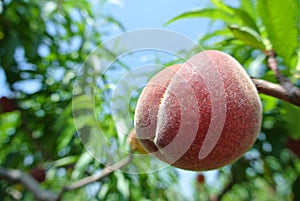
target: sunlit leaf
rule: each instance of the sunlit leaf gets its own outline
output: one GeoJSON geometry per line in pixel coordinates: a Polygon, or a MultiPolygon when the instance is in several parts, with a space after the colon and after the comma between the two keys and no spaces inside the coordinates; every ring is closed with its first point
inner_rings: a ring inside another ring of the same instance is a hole
{"type": "Polygon", "coordinates": [[[86,152],[84,152],[80,157],[76,164],[75,163],[74,171],[72,173],[72,179],[77,179],[81,177],[84,172],[85,172],[87,167],[94,159],[91,155],[90,153],[86,152]]]}
{"type": "Polygon", "coordinates": [[[256,0],[243,0],[239,1],[241,2],[240,10],[241,9],[248,13],[254,20],[255,22],[257,19],[256,4],[256,0]]]}
{"type": "Polygon", "coordinates": [[[178,20],[189,18],[197,18],[202,17],[209,18],[215,20],[222,20],[227,22],[228,23],[234,23],[235,21],[233,15],[231,15],[221,10],[212,8],[207,8],[203,9],[196,9],[198,10],[189,11],[177,16],[165,23],[165,25],[167,25],[174,22],[178,20]]]}
{"type": "Polygon", "coordinates": [[[128,199],[129,195],[129,190],[130,186],[129,185],[128,180],[125,179],[124,175],[119,172],[115,172],[115,175],[117,179],[117,188],[119,192],[123,195],[125,199],[128,199]]]}
{"type": "Polygon", "coordinates": [[[254,30],[254,31],[259,32],[259,30],[255,21],[255,19],[254,19],[246,12],[240,9],[234,9],[234,14],[241,20],[243,25],[248,27],[254,30]]]}
{"type": "Polygon", "coordinates": [[[75,164],[77,162],[78,158],[78,156],[68,156],[63,158],[62,158],[53,162],[53,167],[59,167],[75,164]]]}
{"type": "Polygon", "coordinates": [[[295,68],[296,72],[295,73],[295,77],[296,79],[300,79],[300,50],[299,48],[297,55],[297,63],[295,68]]]}
{"type": "Polygon", "coordinates": [[[66,147],[70,142],[75,133],[76,130],[74,126],[72,125],[73,126],[69,126],[65,128],[64,128],[59,137],[57,141],[57,150],[61,150],[61,149],[66,147]]]}
{"type": "Polygon", "coordinates": [[[225,5],[224,1],[220,0],[211,0],[212,3],[219,9],[229,14],[234,14],[234,9],[226,4],[225,5]]]}
{"type": "Polygon", "coordinates": [[[85,95],[81,95],[79,96],[73,97],[72,101],[73,111],[84,109],[93,109],[95,107],[95,103],[94,102],[93,97],[85,95]]]}
{"type": "Polygon", "coordinates": [[[213,40],[214,42],[215,38],[217,38],[228,37],[232,35],[230,31],[230,29],[229,31],[226,27],[225,29],[218,29],[210,33],[205,34],[204,36],[200,38],[200,45],[203,42],[210,41],[208,40],[213,40]]]}
{"type": "Polygon", "coordinates": [[[265,49],[264,45],[261,40],[260,36],[254,31],[246,27],[231,26],[229,27],[233,34],[236,38],[242,41],[247,45],[251,46],[252,47],[263,51],[265,49]]]}
{"type": "Polygon", "coordinates": [[[263,106],[263,111],[266,113],[271,111],[276,108],[278,101],[279,100],[273,97],[262,94],[260,94],[261,100],[262,98],[263,106]]]}
{"type": "Polygon", "coordinates": [[[283,3],[282,1],[278,0],[271,0],[273,1],[265,0],[260,0],[257,4],[257,9],[265,26],[272,45],[277,54],[283,58],[287,66],[291,67],[295,65],[295,61],[291,62],[291,57],[296,53],[296,49],[299,48],[299,29],[298,31],[299,23],[299,13],[298,6],[299,2],[294,0],[287,0],[283,3]]]}

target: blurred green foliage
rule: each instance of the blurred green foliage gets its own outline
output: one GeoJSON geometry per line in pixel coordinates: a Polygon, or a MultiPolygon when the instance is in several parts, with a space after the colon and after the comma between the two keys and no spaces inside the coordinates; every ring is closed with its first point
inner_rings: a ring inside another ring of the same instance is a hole
{"type": "MultiPolygon", "coordinates": [[[[125,30],[121,24],[107,13],[100,12],[106,2],[95,3],[87,1],[3,0],[0,4],[0,66],[6,77],[6,82],[10,92],[8,102],[1,98],[0,107],[0,167],[20,169],[28,173],[38,167],[45,169],[47,179],[40,185],[58,192],[63,185],[102,170],[105,166],[95,160],[84,147],[77,133],[78,129],[96,127],[100,121],[102,131],[107,134],[109,140],[125,147],[124,139],[121,140],[116,129],[106,97],[111,96],[112,88],[106,76],[101,78],[102,88],[93,101],[84,96],[72,96],[77,71],[83,64],[88,56],[109,34],[113,27],[121,31],[125,30]],[[74,122],[72,102],[76,105],[75,111],[88,113],[95,102],[97,119],[91,115],[78,115],[74,122]]],[[[284,4],[278,0],[240,0],[238,7],[232,7],[219,0],[211,0],[211,7],[188,11],[167,22],[172,24],[181,19],[200,17],[209,18],[212,23],[211,28],[199,41],[199,45],[208,49],[218,49],[229,53],[243,64],[250,76],[275,82],[274,74],[266,66],[266,58],[264,52],[272,49],[276,51],[280,69],[296,84],[300,85],[299,13],[300,9],[299,1],[287,0],[284,4]]],[[[194,190],[193,200],[217,200],[219,196],[223,201],[232,200],[299,200],[300,170],[300,129],[299,125],[300,109],[269,96],[261,95],[263,107],[263,122],[261,131],[253,148],[238,161],[217,171],[214,181],[200,183],[195,180],[191,186],[194,190]]],[[[149,174],[128,174],[117,171],[102,181],[92,184],[73,193],[66,193],[62,200],[187,200],[178,185],[178,171],[170,167],[165,170],[149,174]]],[[[33,195],[21,186],[0,179],[0,200],[34,200],[33,195]]],[[[105,148],[97,134],[97,130],[90,130],[92,138],[89,145],[97,153],[105,148]]],[[[108,51],[100,51],[98,57],[107,58],[115,56],[108,51]]],[[[127,71],[129,66],[119,63],[116,71],[127,71]]],[[[94,80],[89,87],[93,88],[97,82],[94,71],[88,74],[94,80]]],[[[133,161],[130,168],[138,168],[139,161],[133,161]]],[[[110,160],[110,151],[104,159],[105,163],[110,160]]],[[[205,177],[211,175],[204,173],[205,177]]],[[[132,108],[130,115],[134,113],[132,108]]]]}
{"type": "MultiPolygon", "coordinates": [[[[77,72],[88,56],[110,33],[112,29],[120,32],[124,30],[121,24],[107,13],[100,12],[107,2],[69,1],[6,0],[0,3],[0,67],[4,72],[9,93],[9,99],[1,98],[0,131],[0,167],[19,169],[29,173],[37,168],[43,168],[46,173],[46,179],[42,184],[43,188],[47,188],[58,191],[66,184],[101,170],[104,166],[96,161],[84,148],[75,127],[72,112],[73,88],[77,72]]],[[[176,196],[173,190],[167,190],[176,180],[175,174],[172,170],[166,178],[155,174],[151,176],[141,175],[128,175],[117,172],[111,175],[102,182],[77,190],[75,198],[71,192],[65,195],[63,200],[151,200],[157,195],[163,200],[172,199],[176,196]]],[[[34,200],[33,195],[21,185],[0,180],[0,200],[34,200]]],[[[108,103],[100,94],[97,103],[97,112],[101,113],[102,129],[113,138],[117,137],[111,114],[103,111],[108,103]]],[[[84,97],[74,97],[73,103],[80,106],[77,110],[91,107],[84,97]]],[[[90,116],[82,116],[77,128],[94,124],[90,116]]],[[[101,147],[101,142],[94,137],[93,141],[95,149],[101,147]]],[[[105,51],[96,56],[103,57],[109,57],[113,56],[105,51]]],[[[107,87],[104,91],[108,92],[111,88],[107,87]]]]}

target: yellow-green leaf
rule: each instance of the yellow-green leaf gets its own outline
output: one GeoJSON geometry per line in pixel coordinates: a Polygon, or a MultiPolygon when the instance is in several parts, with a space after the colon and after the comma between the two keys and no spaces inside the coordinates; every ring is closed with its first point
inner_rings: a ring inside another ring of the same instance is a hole
{"type": "Polygon", "coordinates": [[[247,45],[251,46],[252,47],[263,51],[265,48],[264,44],[263,43],[260,36],[253,30],[249,28],[245,27],[231,26],[229,27],[231,31],[236,38],[236,39],[240,40],[247,45]]]}

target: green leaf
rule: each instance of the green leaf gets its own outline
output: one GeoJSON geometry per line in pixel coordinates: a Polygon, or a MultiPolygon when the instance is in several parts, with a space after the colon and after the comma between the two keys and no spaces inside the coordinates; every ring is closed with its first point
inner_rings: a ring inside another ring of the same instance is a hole
{"type": "Polygon", "coordinates": [[[300,200],[300,193],[299,189],[300,183],[300,177],[298,177],[294,182],[292,185],[293,195],[294,193],[293,199],[296,200],[300,200]]]}
{"type": "Polygon", "coordinates": [[[234,15],[234,9],[231,7],[225,4],[223,0],[211,0],[212,3],[219,9],[227,13],[232,15],[233,13],[234,15]]]}
{"type": "Polygon", "coordinates": [[[230,47],[231,49],[230,45],[234,44],[234,46],[238,47],[236,46],[241,45],[237,43],[241,42],[235,39],[236,38],[230,37],[232,38],[227,38],[222,40],[215,43],[214,46],[218,47],[219,48],[223,48],[223,49],[227,47],[230,47]]]}
{"type": "Polygon", "coordinates": [[[68,145],[72,139],[76,131],[75,127],[72,125],[70,126],[69,126],[63,130],[61,134],[58,138],[58,142],[56,143],[58,143],[57,148],[58,151],[62,149],[68,145]]]}
{"type": "Polygon", "coordinates": [[[86,152],[84,152],[80,157],[76,164],[75,165],[74,171],[72,173],[72,179],[76,179],[80,178],[85,171],[87,167],[94,159],[91,155],[90,153],[86,152]]]}
{"type": "Polygon", "coordinates": [[[115,175],[117,179],[117,186],[116,186],[118,190],[126,200],[129,198],[129,183],[124,176],[124,174],[120,172],[114,172],[115,175]]]}
{"type": "Polygon", "coordinates": [[[204,42],[211,39],[215,37],[228,36],[226,37],[231,36],[231,34],[230,30],[229,30],[226,28],[225,28],[223,29],[214,30],[213,32],[205,34],[204,36],[200,38],[200,43],[204,42]]]}
{"type": "Polygon", "coordinates": [[[227,13],[219,9],[211,8],[207,8],[205,9],[199,9],[191,11],[186,12],[179,15],[168,21],[168,22],[164,24],[167,25],[174,22],[178,20],[189,18],[197,18],[202,17],[209,18],[215,20],[222,20],[228,23],[233,23],[237,20],[234,19],[234,16],[227,13]]]}
{"type": "Polygon", "coordinates": [[[73,164],[78,160],[78,156],[68,156],[57,160],[53,162],[53,167],[60,167],[69,165],[73,164]]]}
{"type": "Polygon", "coordinates": [[[251,29],[246,27],[231,26],[229,27],[234,36],[238,39],[242,41],[247,45],[251,46],[252,47],[263,51],[265,48],[260,37],[256,32],[251,29]]]}
{"type": "Polygon", "coordinates": [[[295,77],[298,79],[300,78],[300,48],[297,53],[297,64],[295,65],[296,73],[295,77]]]}
{"type": "Polygon", "coordinates": [[[259,33],[259,30],[255,21],[255,19],[254,19],[246,12],[240,9],[234,9],[234,14],[241,20],[243,25],[248,27],[254,30],[258,33],[259,33]]]}
{"type": "Polygon", "coordinates": [[[99,200],[104,200],[104,199],[107,195],[110,188],[108,183],[103,183],[101,186],[100,191],[99,189],[98,196],[99,200]]]}
{"type": "Polygon", "coordinates": [[[244,10],[245,12],[251,16],[251,18],[255,19],[253,20],[255,21],[257,20],[257,16],[256,12],[257,14],[256,7],[256,0],[241,0],[241,5],[240,9],[244,10]]]}
{"type": "Polygon", "coordinates": [[[257,4],[257,9],[259,14],[266,29],[273,48],[279,56],[280,56],[284,59],[284,63],[289,67],[292,65],[290,61],[291,57],[295,54],[297,49],[299,46],[299,39],[298,41],[299,33],[298,27],[299,25],[299,13],[298,6],[299,2],[294,0],[287,0],[283,2],[280,0],[260,0],[257,4]]]}
{"type": "Polygon", "coordinates": [[[271,96],[266,95],[262,94],[260,94],[260,97],[263,103],[263,109],[264,113],[267,113],[275,109],[277,105],[278,99],[271,96]]]}
{"type": "Polygon", "coordinates": [[[94,102],[93,97],[86,95],[79,95],[81,96],[77,96],[73,97],[72,103],[73,109],[74,110],[86,109],[90,109],[94,107],[94,102]]]}
{"type": "Polygon", "coordinates": [[[97,120],[92,114],[93,111],[89,111],[91,112],[86,112],[86,114],[80,115],[75,117],[74,119],[74,123],[77,130],[80,131],[82,129],[95,126],[97,125],[97,120]],[[89,113],[91,114],[88,114],[89,113]]]}
{"type": "Polygon", "coordinates": [[[290,133],[288,133],[291,138],[296,139],[294,140],[300,139],[300,126],[299,122],[300,116],[300,108],[288,103],[283,102],[283,108],[285,111],[284,117],[285,117],[287,124],[287,128],[289,132],[290,133]]]}
{"type": "Polygon", "coordinates": [[[215,8],[210,8],[194,10],[187,12],[184,13],[172,19],[165,24],[166,25],[170,24],[171,23],[180,19],[191,18],[205,17],[209,18],[213,20],[221,20],[228,24],[235,24],[237,23],[242,25],[247,26],[258,32],[258,28],[255,21],[248,13],[241,9],[237,8],[233,8],[223,3],[223,1],[217,0],[212,0],[212,3],[217,7],[215,8]]]}

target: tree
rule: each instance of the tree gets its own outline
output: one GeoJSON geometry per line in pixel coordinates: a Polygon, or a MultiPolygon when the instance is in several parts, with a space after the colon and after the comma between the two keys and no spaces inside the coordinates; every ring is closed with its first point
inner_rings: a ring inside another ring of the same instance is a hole
{"type": "MultiPolygon", "coordinates": [[[[101,43],[112,25],[124,32],[122,25],[107,13],[94,12],[105,5],[104,1],[98,4],[87,1],[2,1],[0,12],[0,67],[5,75],[7,87],[10,93],[8,98],[1,98],[0,107],[0,200],[123,200],[186,200],[178,188],[177,170],[171,167],[151,174],[128,174],[124,171],[113,171],[123,168],[142,168],[134,155],[129,157],[115,156],[113,149],[108,149],[102,163],[95,159],[84,146],[78,130],[97,126],[101,121],[101,129],[110,141],[131,151],[127,139],[118,135],[107,100],[112,94],[111,81],[114,77],[102,77],[98,83],[97,71],[90,72],[84,79],[94,79],[87,88],[93,88],[97,83],[103,86],[95,98],[96,106],[95,110],[99,117],[95,120],[89,112],[94,102],[85,96],[74,96],[73,91],[76,81],[77,70],[86,62],[89,54],[101,43]],[[108,168],[103,164],[111,164],[108,168]]],[[[212,28],[199,41],[199,45],[207,49],[218,49],[233,55],[246,69],[259,90],[264,109],[262,129],[253,148],[238,161],[217,171],[217,177],[214,184],[205,181],[206,172],[200,182],[195,177],[194,188],[194,199],[199,200],[248,200],[252,199],[265,200],[298,200],[300,196],[297,190],[300,180],[300,153],[294,148],[299,146],[300,130],[298,120],[300,116],[299,85],[300,62],[299,31],[299,1],[288,0],[283,4],[278,0],[240,0],[239,7],[233,7],[218,0],[211,0],[211,7],[189,11],[178,16],[167,23],[173,23],[181,19],[195,17],[205,17],[218,24],[212,24],[212,28]]],[[[103,151],[107,148],[97,136],[97,129],[88,131],[95,135],[90,142],[92,149],[103,151]]],[[[115,58],[114,54],[103,44],[95,56],[103,58],[115,58]]],[[[128,71],[131,67],[120,61],[115,64],[117,71],[128,71]]],[[[134,105],[138,96],[133,98],[130,116],[134,114],[134,105]]],[[[167,62],[158,60],[166,65],[176,61],[167,62]]],[[[197,50],[185,54],[194,54],[197,50]]]]}

